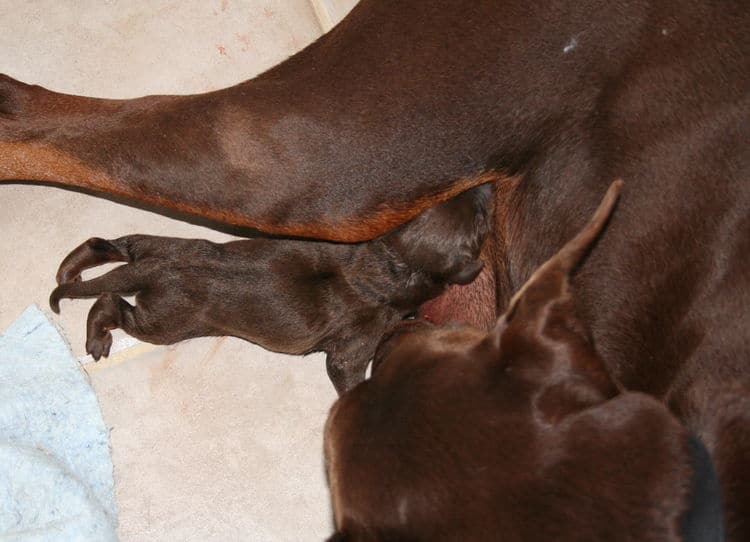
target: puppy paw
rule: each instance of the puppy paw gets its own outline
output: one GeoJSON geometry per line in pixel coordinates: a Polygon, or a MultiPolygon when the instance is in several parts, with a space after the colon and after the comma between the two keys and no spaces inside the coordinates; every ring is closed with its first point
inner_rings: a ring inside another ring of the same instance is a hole
{"type": "Polygon", "coordinates": [[[86,269],[106,263],[121,261],[128,261],[128,254],[123,250],[113,245],[110,241],[103,239],[94,237],[89,239],[77,247],[67,255],[60,265],[56,275],[56,280],[59,285],[80,281],[81,272],[86,269]]]}
{"type": "Polygon", "coordinates": [[[57,286],[50,295],[49,302],[50,307],[55,314],[60,314],[60,301],[65,298],[71,298],[76,297],[76,295],[81,289],[86,287],[86,284],[82,283],[79,276],[72,280],[57,286]]]}
{"type": "Polygon", "coordinates": [[[101,334],[96,336],[87,338],[86,345],[86,352],[92,356],[95,361],[99,361],[103,357],[108,357],[109,355],[113,340],[111,332],[107,330],[102,330],[101,334]]]}

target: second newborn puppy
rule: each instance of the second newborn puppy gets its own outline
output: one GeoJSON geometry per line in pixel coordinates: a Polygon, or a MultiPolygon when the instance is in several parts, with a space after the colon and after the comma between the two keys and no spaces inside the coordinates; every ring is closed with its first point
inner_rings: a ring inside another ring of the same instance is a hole
{"type": "Polygon", "coordinates": [[[219,244],[203,240],[132,235],[109,241],[93,237],[72,251],[62,263],[57,275],[58,286],[50,296],[50,306],[58,313],[60,298],[98,297],[88,316],[86,351],[96,359],[108,355],[112,340],[110,330],[118,327],[138,339],[157,344],[171,344],[192,337],[226,335],[241,337],[271,350],[293,354],[326,351],[328,375],[340,394],[364,379],[366,367],[384,330],[418,308],[420,304],[440,294],[449,283],[467,284],[481,272],[480,248],[490,228],[491,187],[487,184],[468,191],[429,210],[412,221],[378,239],[357,245],[280,239],[248,239],[219,244]],[[81,271],[112,260],[128,262],[96,279],[79,281],[81,271]],[[136,304],[132,306],[120,296],[135,294],[136,304]]]}
{"type": "Polygon", "coordinates": [[[570,542],[630,541],[655,542],[717,542],[725,540],[718,479],[707,451],[660,402],[644,394],[622,391],[612,382],[583,322],[576,317],[569,277],[607,220],[617,198],[619,183],[614,183],[589,225],[537,271],[514,297],[494,330],[488,332],[466,326],[438,327],[419,320],[403,322],[386,334],[375,355],[371,378],[340,398],[331,410],[325,433],[326,460],[337,532],[330,540],[340,542],[428,541],[433,542],[547,541],[570,542]]]}

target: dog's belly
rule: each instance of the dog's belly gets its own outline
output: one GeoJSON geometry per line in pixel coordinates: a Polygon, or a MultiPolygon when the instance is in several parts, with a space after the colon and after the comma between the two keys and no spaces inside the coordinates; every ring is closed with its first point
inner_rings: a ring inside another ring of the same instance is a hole
{"type": "Polygon", "coordinates": [[[443,294],[421,305],[418,311],[419,316],[425,319],[436,323],[457,322],[469,324],[482,329],[490,329],[496,321],[496,288],[493,269],[490,265],[485,264],[484,268],[473,282],[467,285],[451,285],[443,294]]]}

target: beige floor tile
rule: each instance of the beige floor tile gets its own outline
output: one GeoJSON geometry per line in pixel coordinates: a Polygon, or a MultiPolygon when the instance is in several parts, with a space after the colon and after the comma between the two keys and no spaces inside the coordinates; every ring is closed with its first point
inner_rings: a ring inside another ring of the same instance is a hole
{"type": "Polygon", "coordinates": [[[328,498],[323,469],[321,423],[336,395],[325,377],[323,355],[301,358],[271,354],[238,339],[197,339],[172,347],[163,348],[91,374],[92,384],[101,398],[105,421],[110,425],[122,540],[176,541],[235,540],[323,540],[331,531],[328,498]]]}

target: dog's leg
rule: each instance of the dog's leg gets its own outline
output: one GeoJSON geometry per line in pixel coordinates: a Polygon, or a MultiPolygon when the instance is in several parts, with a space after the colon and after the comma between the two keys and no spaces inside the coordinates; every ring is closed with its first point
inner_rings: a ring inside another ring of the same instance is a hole
{"type": "Polygon", "coordinates": [[[177,313],[170,308],[166,300],[150,300],[146,302],[137,295],[135,307],[115,293],[103,293],[90,309],[87,321],[87,330],[86,351],[96,360],[108,356],[112,342],[111,330],[119,328],[129,335],[141,341],[159,345],[172,344],[192,337],[215,335],[210,329],[199,329],[194,325],[195,316],[187,311],[177,313]],[[158,301],[164,301],[165,305],[161,305],[158,301]]]}
{"type": "Polygon", "coordinates": [[[87,321],[87,329],[86,352],[96,360],[109,355],[112,342],[111,330],[119,328],[132,337],[154,344],[170,344],[177,341],[165,340],[164,326],[168,323],[157,315],[153,314],[137,304],[133,306],[121,297],[113,293],[104,293],[99,297],[90,310],[87,321]]]}
{"type": "Polygon", "coordinates": [[[326,360],[326,367],[328,375],[338,394],[341,395],[365,380],[367,365],[369,364],[372,348],[360,348],[353,351],[346,351],[342,352],[334,351],[328,354],[326,360]]]}
{"type": "Polygon", "coordinates": [[[50,306],[55,313],[60,313],[59,303],[62,298],[88,298],[97,296],[103,293],[113,292],[124,295],[131,295],[136,293],[144,287],[143,278],[139,268],[130,265],[126,265],[114,269],[106,274],[87,281],[75,281],[61,284],[52,291],[49,300],[50,306]]]}
{"type": "Polygon", "coordinates": [[[565,65],[564,77],[549,76],[556,84],[534,83],[534,92],[513,83],[517,65],[527,66],[526,74],[543,73],[546,60],[523,44],[534,41],[534,36],[519,36],[511,43],[505,38],[525,25],[509,30],[505,14],[494,2],[457,1],[445,6],[421,0],[405,11],[397,3],[363,0],[337,28],[295,56],[253,80],[221,91],[189,96],[153,96],[129,100],[108,100],[60,94],[0,75],[0,180],[44,181],[86,188],[162,207],[275,233],[347,241],[373,239],[436,204],[473,186],[498,179],[497,170],[515,171],[549,114],[538,105],[557,102],[560,95],[577,96],[573,89],[559,87],[575,83],[577,64],[565,65]],[[477,72],[492,78],[477,85],[477,72]],[[410,51],[394,61],[393,52],[410,51]],[[482,39],[465,41],[467,33],[482,39]],[[424,70],[425,65],[444,68],[424,70]]]}
{"type": "Polygon", "coordinates": [[[108,357],[112,343],[111,330],[122,326],[123,317],[128,314],[131,319],[133,307],[116,294],[107,293],[101,295],[92,307],[89,313],[87,323],[87,329],[86,352],[98,361],[102,357],[108,357]]]}
{"type": "Polygon", "coordinates": [[[148,257],[177,260],[187,258],[189,250],[199,248],[204,251],[215,245],[209,241],[163,237],[138,234],[133,234],[110,240],[98,238],[90,238],[70,252],[61,263],[56,274],[58,284],[62,285],[79,280],[82,271],[102,264],[119,261],[133,263],[148,257]]]}
{"type": "Polygon", "coordinates": [[[87,328],[87,351],[96,359],[108,355],[112,340],[110,330],[120,328],[135,338],[155,344],[170,344],[192,337],[218,334],[217,329],[187,309],[191,304],[190,281],[196,280],[200,273],[185,276],[171,272],[174,266],[196,270],[190,266],[195,264],[210,276],[211,272],[205,268],[214,262],[213,257],[222,253],[220,246],[208,241],[139,235],[131,235],[109,241],[96,238],[88,240],[71,252],[65,259],[58,272],[59,284],[50,296],[50,305],[54,312],[59,312],[60,299],[98,297],[89,314],[87,328]],[[126,261],[127,263],[93,279],[83,281],[78,279],[82,270],[107,261],[126,261]],[[119,296],[136,295],[136,303],[134,307],[119,296]],[[203,266],[197,263],[202,258],[203,266]]]}
{"type": "Polygon", "coordinates": [[[134,307],[117,294],[137,294],[146,286],[143,271],[135,265],[127,264],[91,280],[70,282],[59,285],[50,295],[50,307],[59,314],[59,299],[99,296],[89,312],[87,323],[86,351],[96,360],[108,356],[112,343],[111,329],[120,328],[135,338],[156,344],[169,344],[191,336],[180,323],[169,319],[169,314],[163,315],[158,312],[159,304],[153,304],[154,310],[146,310],[138,304],[134,307]],[[171,329],[182,331],[184,335],[180,335],[171,340],[175,332],[165,333],[166,325],[171,325],[171,329]]]}
{"type": "Polygon", "coordinates": [[[90,238],[68,254],[61,264],[56,275],[57,284],[65,284],[80,280],[80,275],[83,270],[106,263],[120,261],[128,262],[132,261],[130,256],[127,251],[112,242],[99,238],[90,238]]]}

